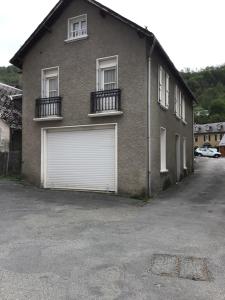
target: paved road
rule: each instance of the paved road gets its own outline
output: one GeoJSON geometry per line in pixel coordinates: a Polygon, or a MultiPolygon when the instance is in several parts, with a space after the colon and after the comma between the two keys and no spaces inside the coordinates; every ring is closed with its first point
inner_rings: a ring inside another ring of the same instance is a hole
{"type": "Polygon", "coordinates": [[[46,191],[13,182],[0,181],[0,299],[39,300],[53,299],[80,300],[86,299],[173,300],[225,300],[225,160],[201,158],[196,161],[197,168],[195,175],[191,176],[175,187],[163,193],[146,205],[139,201],[112,196],[69,192],[46,191]]]}

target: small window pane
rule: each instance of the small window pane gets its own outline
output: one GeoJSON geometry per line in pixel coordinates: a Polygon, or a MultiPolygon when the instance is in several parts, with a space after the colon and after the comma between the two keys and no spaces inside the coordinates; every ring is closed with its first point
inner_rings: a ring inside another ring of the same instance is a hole
{"type": "Polygon", "coordinates": [[[112,70],[105,70],[104,73],[104,80],[105,84],[115,82],[116,80],[116,70],[114,69],[110,69],[112,70]]]}
{"type": "Polygon", "coordinates": [[[86,20],[82,21],[81,22],[81,29],[86,29],[87,25],[87,24],[86,20]]]}

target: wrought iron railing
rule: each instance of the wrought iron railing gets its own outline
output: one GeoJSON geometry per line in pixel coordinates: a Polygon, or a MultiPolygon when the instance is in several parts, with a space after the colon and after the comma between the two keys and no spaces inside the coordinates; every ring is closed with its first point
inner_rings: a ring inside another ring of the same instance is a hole
{"type": "Polygon", "coordinates": [[[52,97],[48,98],[42,98],[36,99],[36,105],[35,114],[35,118],[40,118],[51,117],[58,116],[56,117],[61,117],[61,106],[62,98],[60,97],[52,97]]]}
{"type": "Polygon", "coordinates": [[[94,92],[91,93],[91,113],[97,113],[113,111],[121,111],[121,90],[119,89],[115,89],[111,90],[105,90],[94,92]]]}

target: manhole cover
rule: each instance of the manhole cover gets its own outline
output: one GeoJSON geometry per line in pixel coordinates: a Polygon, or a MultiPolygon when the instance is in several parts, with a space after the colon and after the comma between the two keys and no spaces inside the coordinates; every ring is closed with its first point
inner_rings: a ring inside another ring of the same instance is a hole
{"type": "Polygon", "coordinates": [[[191,257],[185,257],[172,255],[162,254],[155,254],[152,258],[151,268],[151,272],[156,275],[163,276],[175,277],[192,280],[199,281],[209,281],[209,273],[206,259],[191,257]]]}
{"type": "Polygon", "coordinates": [[[179,271],[177,268],[178,266],[178,259],[176,256],[168,255],[154,255],[152,261],[152,266],[151,270],[153,274],[157,275],[164,276],[176,277],[179,271]]]}

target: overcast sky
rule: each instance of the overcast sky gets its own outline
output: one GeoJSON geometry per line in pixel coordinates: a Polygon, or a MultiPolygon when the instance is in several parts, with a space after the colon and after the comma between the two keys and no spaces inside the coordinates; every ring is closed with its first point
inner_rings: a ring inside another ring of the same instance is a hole
{"type": "MultiPolygon", "coordinates": [[[[100,2],[142,26],[148,26],[148,29],[154,33],[176,66],[180,70],[186,68],[197,69],[213,65],[220,65],[225,63],[225,0],[141,0],[136,1],[126,0],[100,0],[100,2]]],[[[0,0],[1,4],[0,17],[0,66],[7,65],[9,60],[39,24],[57,2],[56,0],[10,0],[6,1],[0,0]]]]}

